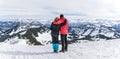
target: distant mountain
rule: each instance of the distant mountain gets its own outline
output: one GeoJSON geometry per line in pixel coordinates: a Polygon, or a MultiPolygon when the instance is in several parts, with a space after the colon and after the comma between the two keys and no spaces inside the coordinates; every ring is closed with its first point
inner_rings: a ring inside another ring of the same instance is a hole
{"type": "MultiPolygon", "coordinates": [[[[49,26],[50,28],[50,23],[46,23],[46,22],[42,24],[42,22],[36,21],[26,22],[20,21],[22,22],[18,21],[0,21],[0,42],[11,42],[9,43],[14,44],[18,42],[20,41],[18,40],[25,40],[26,44],[33,45],[40,45],[44,44],[51,43],[51,40],[48,40],[48,38],[51,38],[50,31],[49,26]]],[[[98,41],[102,39],[107,40],[120,38],[120,24],[115,22],[109,21],[105,21],[105,23],[102,19],[101,21],[96,20],[92,22],[86,21],[87,22],[80,20],[82,21],[74,22],[69,22],[69,31],[68,35],[69,43],[78,41],[79,40],[83,40],[98,41]]]]}
{"type": "Polygon", "coordinates": [[[43,45],[38,41],[37,40],[35,37],[38,37],[38,33],[42,33],[41,34],[50,30],[45,26],[43,25],[39,22],[32,22],[28,23],[24,22],[26,23],[22,22],[2,22],[0,27],[1,27],[0,42],[4,42],[5,40],[9,40],[8,41],[15,38],[16,37],[18,37],[18,39],[24,39],[28,40],[27,43],[30,44],[39,45],[43,45]]]}
{"type": "Polygon", "coordinates": [[[80,22],[78,23],[71,23],[69,29],[69,34],[68,38],[69,38],[74,41],[79,40],[89,40],[93,41],[97,40],[97,41],[101,39],[103,39],[107,40],[120,38],[120,28],[119,30],[120,27],[117,26],[120,24],[115,25],[117,24],[113,25],[115,24],[110,25],[112,24],[107,24],[107,26],[104,22],[103,24],[99,23],[87,23],[89,22],[85,23],[80,22]]]}

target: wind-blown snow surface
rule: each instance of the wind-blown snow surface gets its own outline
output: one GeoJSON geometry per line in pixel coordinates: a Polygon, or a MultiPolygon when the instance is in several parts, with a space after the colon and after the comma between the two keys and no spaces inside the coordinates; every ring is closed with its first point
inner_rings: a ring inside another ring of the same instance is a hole
{"type": "Polygon", "coordinates": [[[100,41],[81,41],[81,43],[77,43],[71,44],[70,43],[68,52],[62,53],[53,53],[52,50],[51,44],[50,44],[43,46],[36,46],[20,45],[12,45],[4,43],[0,43],[0,59],[120,59],[120,41],[119,39],[117,40],[118,39],[114,40],[100,41]]]}

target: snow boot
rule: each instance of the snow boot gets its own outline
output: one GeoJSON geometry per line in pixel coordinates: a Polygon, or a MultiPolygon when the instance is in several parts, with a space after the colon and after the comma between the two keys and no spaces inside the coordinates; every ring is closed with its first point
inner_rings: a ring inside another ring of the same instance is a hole
{"type": "Polygon", "coordinates": [[[64,52],[62,53],[66,52],[64,50],[60,50],[59,52],[64,52]]]}
{"type": "Polygon", "coordinates": [[[54,53],[58,53],[58,51],[56,50],[54,50],[54,53]]]}

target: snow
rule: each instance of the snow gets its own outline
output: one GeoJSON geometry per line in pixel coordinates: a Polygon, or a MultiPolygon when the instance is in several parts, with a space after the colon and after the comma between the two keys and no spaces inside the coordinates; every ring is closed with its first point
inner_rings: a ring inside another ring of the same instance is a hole
{"type": "Polygon", "coordinates": [[[14,30],[12,30],[12,32],[8,35],[10,35],[14,34],[14,30]]]}
{"type": "Polygon", "coordinates": [[[97,29],[91,33],[91,36],[94,36],[98,34],[99,32],[99,30],[97,29]]]}
{"type": "Polygon", "coordinates": [[[37,40],[38,41],[42,43],[44,45],[48,42],[52,40],[51,37],[50,31],[49,33],[45,32],[45,33],[40,34],[42,33],[38,33],[38,37],[35,37],[37,40]]]}
{"type": "Polygon", "coordinates": [[[113,37],[114,36],[114,32],[109,32],[103,35],[106,35],[104,36],[113,37]]]}
{"type": "Polygon", "coordinates": [[[32,25],[34,26],[30,26],[30,28],[37,28],[41,26],[36,26],[32,25]]]}
{"type": "Polygon", "coordinates": [[[87,35],[93,30],[91,29],[90,29],[86,31],[83,35],[87,35]]]}
{"type": "MultiPolygon", "coordinates": [[[[115,40],[101,41],[81,41],[81,43],[79,43],[69,44],[69,48],[68,52],[63,53],[59,52],[60,53],[54,53],[52,52],[52,48],[51,44],[50,44],[43,46],[38,46],[40,45],[36,46],[20,45],[12,45],[4,43],[0,43],[0,58],[5,59],[120,59],[120,44],[119,46],[120,40],[118,39],[113,39],[115,40]]],[[[59,50],[61,48],[61,44],[60,46],[59,50]]]]}
{"type": "MultiPolygon", "coordinates": [[[[18,39],[18,37],[10,38],[10,39],[5,41],[5,42],[0,43],[0,58],[5,59],[120,59],[120,44],[119,46],[120,42],[120,39],[115,39],[107,41],[104,39],[99,40],[101,41],[86,41],[82,40],[82,42],[80,39],[79,43],[70,44],[69,47],[69,48],[68,52],[62,53],[53,53],[52,46],[51,44],[45,44],[51,42],[52,39],[51,38],[50,31],[49,33],[45,32],[46,33],[38,33],[38,37],[35,37],[37,40],[38,41],[42,43],[43,44],[42,46],[38,45],[39,46],[28,45],[26,42],[28,41],[24,39],[18,39]]],[[[92,30],[94,29],[89,29],[85,32],[84,33],[85,29],[78,29],[80,28],[76,29],[77,28],[73,29],[77,31],[74,31],[80,34],[83,33],[83,35],[87,35],[91,33],[91,36],[97,35],[100,29],[100,26],[101,25],[95,24],[96,25],[92,27],[92,28],[96,26],[97,27],[93,32],[92,30]]],[[[25,34],[26,32],[25,30],[29,28],[30,25],[28,24],[22,24],[16,31],[14,30],[8,35],[11,35],[17,33],[21,31],[25,31],[19,34],[25,34]]],[[[106,36],[111,37],[114,35],[114,32],[109,32],[111,31],[103,27],[102,29],[101,27],[101,31],[102,30],[100,34],[102,34],[106,36]]],[[[115,22],[111,23],[107,23],[108,20],[104,22],[106,26],[110,26],[109,27],[115,22]]],[[[50,23],[51,23],[52,19],[51,21],[43,20],[39,20],[44,22],[41,23],[46,24],[47,22],[50,23]]],[[[86,20],[80,21],[79,20],[79,19],[75,21],[72,23],[82,22],[86,22],[86,20]]],[[[87,21],[90,22],[97,23],[101,20],[96,20],[97,21],[87,21]]],[[[98,40],[96,39],[101,39],[100,38],[96,38],[96,37],[92,39],[98,40]]],[[[31,28],[34,28],[38,26],[36,26],[31,26],[31,28]]],[[[79,38],[85,37],[83,36],[79,36],[79,38]]],[[[102,24],[103,24],[102,21],[99,23],[102,24]]],[[[28,20],[26,21],[31,22],[33,21],[29,21],[28,20]]],[[[59,50],[61,48],[61,44],[60,46],[59,50]]],[[[86,26],[89,27],[90,27],[90,25],[86,26]]]]}
{"type": "Polygon", "coordinates": [[[5,44],[14,45],[28,45],[26,42],[28,41],[24,39],[20,39],[17,37],[13,37],[15,38],[11,38],[5,41],[5,44]]]}

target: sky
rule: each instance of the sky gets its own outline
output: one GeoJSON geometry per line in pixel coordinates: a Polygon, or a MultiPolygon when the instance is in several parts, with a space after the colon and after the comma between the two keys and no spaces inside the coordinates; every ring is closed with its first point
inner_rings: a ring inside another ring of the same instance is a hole
{"type": "Polygon", "coordinates": [[[64,14],[66,17],[71,18],[101,18],[116,19],[120,19],[120,6],[119,8],[120,4],[120,0],[0,0],[0,16],[14,16],[12,15],[17,16],[15,15],[19,16],[32,15],[36,16],[34,15],[41,17],[39,18],[44,18],[48,19],[52,17],[52,18],[55,17],[59,16],[59,14],[64,14]]]}

